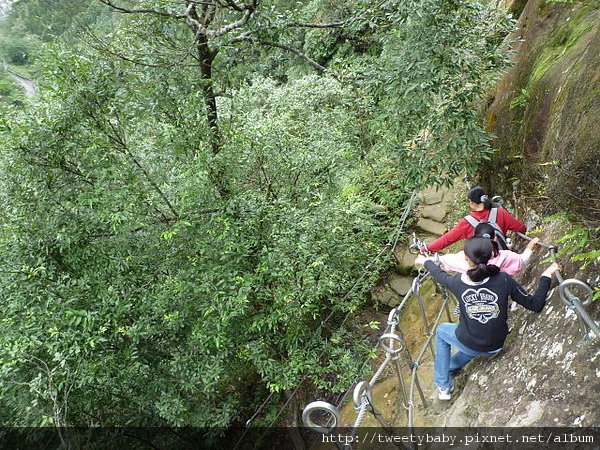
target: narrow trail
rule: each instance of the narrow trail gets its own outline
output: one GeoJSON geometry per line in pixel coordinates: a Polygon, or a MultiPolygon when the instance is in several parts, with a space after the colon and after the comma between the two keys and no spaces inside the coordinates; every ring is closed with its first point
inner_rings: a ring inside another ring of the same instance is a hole
{"type": "Polygon", "coordinates": [[[34,82],[15,73],[8,68],[8,65],[5,60],[2,60],[3,69],[11,78],[20,84],[24,91],[25,95],[29,97],[35,95],[37,88],[34,82]]]}

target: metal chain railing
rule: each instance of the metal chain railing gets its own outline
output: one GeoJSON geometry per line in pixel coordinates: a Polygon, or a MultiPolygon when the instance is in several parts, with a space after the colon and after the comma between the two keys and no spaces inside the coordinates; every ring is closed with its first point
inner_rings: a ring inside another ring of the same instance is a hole
{"type": "MultiPolygon", "coordinates": [[[[580,280],[572,278],[568,279],[563,278],[559,270],[554,273],[559,283],[558,289],[560,297],[569,308],[576,312],[579,322],[582,335],[582,339],[586,339],[590,330],[600,338],[600,328],[597,323],[593,320],[585,310],[584,307],[590,304],[593,298],[593,289],[587,284],[580,280]],[[583,301],[579,296],[574,294],[572,290],[576,288],[580,289],[584,295],[583,301]]],[[[550,254],[550,258],[555,262],[557,255],[557,247],[553,245],[539,241],[535,244],[547,248],[550,254]]],[[[528,241],[534,239],[524,234],[517,232],[518,236],[528,241]]]]}
{"type": "MultiPolygon", "coordinates": [[[[600,328],[596,322],[587,314],[583,307],[589,305],[593,298],[593,291],[591,287],[582,281],[575,279],[564,279],[558,269],[555,273],[558,283],[559,294],[564,303],[572,310],[576,312],[579,322],[582,335],[582,340],[586,340],[590,330],[600,339],[600,328]],[[570,287],[577,287],[581,289],[585,295],[583,301],[579,296],[574,295],[570,287]]],[[[537,245],[547,248],[550,254],[550,258],[555,262],[557,258],[557,246],[539,241],[538,240],[537,245]]],[[[503,201],[501,196],[496,196],[492,198],[493,205],[501,206],[503,201]]],[[[532,241],[533,238],[517,231],[515,234],[527,241],[532,241]]]]}
{"type": "MultiPolygon", "coordinates": [[[[449,315],[448,304],[450,297],[447,291],[443,290],[443,302],[438,311],[432,327],[429,323],[421,294],[421,285],[427,279],[432,277],[425,269],[421,269],[415,278],[409,291],[403,298],[399,305],[391,310],[388,316],[387,327],[379,339],[378,344],[386,353],[386,357],[370,380],[358,383],[354,389],[353,402],[358,414],[354,424],[349,442],[355,442],[356,434],[367,414],[371,413],[384,429],[389,429],[378,409],[374,406],[372,396],[372,388],[388,366],[393,364],[400,388],[400,397],[407,415],[409,427],[413,427],[414,405],[413,400],[416,390],[419,394],[423,406],[427,408],[427,401],[421,387],[418,375],[418,369],[426,354],[429,349],[434,356],[432,341],[434,332],[445,311],[449,315]],[[412,357],[402,333],[398,328],[401,313],[412,297],[418,302],[427,339],[416,358],[412,357]],[[402,373],[400,359],[404,354],[406,365],[410,371],[410,386],[408,390],[402,373]]],[[[330,433],[340,422],[339,408],[323,401],[311,402],[304,410],[302,417],[303,423],[314,431],[323,434],[330,433]],[[318,415],[328,426],[318,425],[313,418],[318,415]]],[[[348,443],[344,448],[350,448],[348,443]]]]}

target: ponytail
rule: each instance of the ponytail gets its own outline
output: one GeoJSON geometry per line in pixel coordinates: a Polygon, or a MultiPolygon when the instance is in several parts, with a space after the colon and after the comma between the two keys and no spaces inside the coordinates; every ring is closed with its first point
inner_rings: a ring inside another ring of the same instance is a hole
{"type": "Polygon", "coordinates": [[[500,269],[498,266],[482,263],[476,265],[476,267],[471,269],[466,272],[470,279],[475,282],[478,282],[495,275],[499,273],[500,269]]]}
{"type": "Polygon", "coordinates": [[[499,255],[500,251],[499,244],[494,240],[491,241],[493,248],[493,257],[495,257],[499,255]]]}
{"type": "Polygon", "coordinates": [[[477,282],[484,280],[486,278],[496,275],[501,270],[497,266],[488,264],[489,260],[493,257],[494,251],[494,247],[491,240],[483,237],[472,237],[465,242],[464,253],[476,266],[469,270],[468,269],[467,274],[472,281],[477,282]]]}
{"type": "Polygon", "coordinates": [[[489,211],[490,210],[491,210],[493,205],[492,204],[491,200],[486,196],[488,195],[482,195],[480,199],[482,204],[484,204],[484,208],[489,211]]]}

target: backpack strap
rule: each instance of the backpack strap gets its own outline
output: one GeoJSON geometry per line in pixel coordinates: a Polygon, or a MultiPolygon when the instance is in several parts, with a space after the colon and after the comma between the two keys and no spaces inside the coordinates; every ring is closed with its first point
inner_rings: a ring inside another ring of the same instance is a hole
{"type": "Polygon", "coordinates": [[[508,243],[502,231],[499,227],[497,229],[495,226],[496,230],[496,235],[499,245],[500,249],[507,250],[509,249],[508,243]]]}
{"type": "MultiPolygon", "coordinates": [[[[498,208],[492,208],[489,213],[487,221],[495,230],[499,245],[500,248],[505,250],[508,249],[508,244],[505,236],[503,231],[500,227],[496,222],[498,213],[498,208]]],[[[470,215],[468,215],[463,218],[475,229],[481,222],[476,219],[470,215]]]]}
{"type": "Polygon", "coordinates": [[[468,215],[463,218],[474,228],[476,228],[479,224],[480,222],[472,216],[470,215],[468,215]]]}
{"type": "Polygon", "coordinates": [[[496,236],[498,240],[500,248],[505,250],[509,248],[508,243],[505,236],[503,231],[497,223],[496,224],[498,213],[498,208],[491,208],[488,218],[488,223],[493,226],[496,231],[496,236]]]}
{"type": "Polygon", "coordinates": [[[497,221],[498,211],[498,207],[497,209],[496,207],[491,209],[487,220],[490,224],[494,224],[495,225],[497,221]]]}

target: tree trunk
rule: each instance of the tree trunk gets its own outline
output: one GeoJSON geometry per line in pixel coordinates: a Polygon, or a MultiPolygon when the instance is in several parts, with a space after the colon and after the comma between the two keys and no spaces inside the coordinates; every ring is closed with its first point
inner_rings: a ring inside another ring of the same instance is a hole
{"type": "Polygon", "coordinates": [[[213,155],[217,155],[220,150],[221,139],[218,124],[218,114],[215,95],[213,87],[212,76],[212,64],[217,52],[210,49],[207,40],[205,36],[200,36],[198,43],[198,55],[199,55],[203,94],[206,110],[207,120],[211,131],[210,142],[213,155]]]}
{"type": "MultiPolygon", "coordinates": [[[[221,137],[218,122],[218,112],[215,93],[214,92],[212,78],[212,64],[217,52],[210,49],[206,36],[203,35],[199,37],[197,46],[199,59],[199,64],[202,81],[202,89],[206,110],[206,116],[210,131],[209,137],[212,155],[217,156],[221,149],[221,137]]],[[[224,171],[217,161],[213,161],[209,166],[209,174],[221,197],[225,198],[230,195],[230,191],[226,184],[224,171]]]]}

